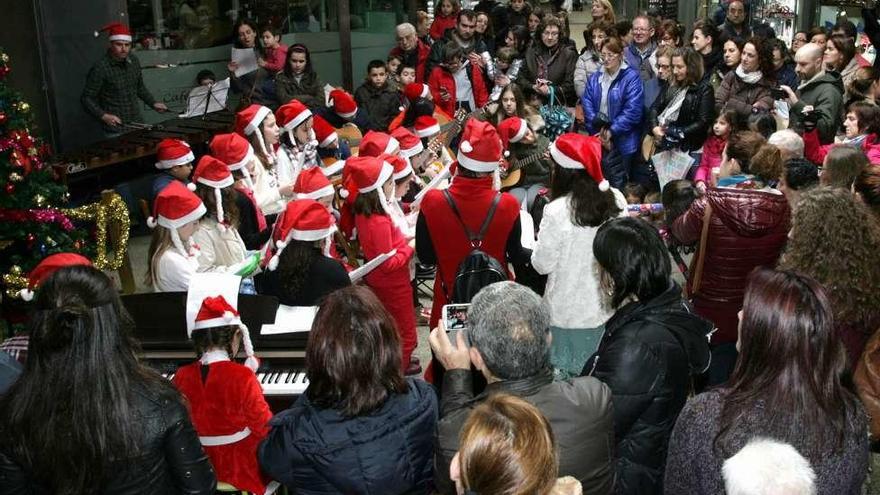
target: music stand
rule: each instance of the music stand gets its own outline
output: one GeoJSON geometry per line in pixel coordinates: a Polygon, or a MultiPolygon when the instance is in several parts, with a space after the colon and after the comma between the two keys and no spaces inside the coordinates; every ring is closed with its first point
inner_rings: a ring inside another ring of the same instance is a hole
{"type": "Polygon", "coordinates": [[[230,82],[228,77],[209,86],[199,86],[191,90],[187,98],[187,111],[179,116],[183,118],[194,117],[201,117],[205,120],[206,114],[225,109],[230,82]]]}

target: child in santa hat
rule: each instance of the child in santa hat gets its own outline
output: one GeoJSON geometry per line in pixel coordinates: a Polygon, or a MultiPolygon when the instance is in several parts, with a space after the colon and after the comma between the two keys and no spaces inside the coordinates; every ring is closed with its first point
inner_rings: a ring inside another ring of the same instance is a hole
{"type": "Polygon", "coordinates": [[[154,203],[154,215],[148,219],[148,225],[154,229],[153,236],[148,255],[149,265],[145,281],[157,292],[187,291],[192,275],[197,271],[199,251],[192,238],[198,227],[199,220],[207,211],[201,200],[185,186],[178,182],[172,182],[159,194],[154,203]]]}
{"type": "Polygon", "coordinates": [[[191,186],[207,208],[207,213],[200,223],[193,237],[200,250],[198,272],[214,271],[239,274],[247,277],[256,267],[260,256],[248,252],[243,240],[238,232],[239,212],[236,203],[236,195],[233,176],[225,163],[209,155],[205,155],[199,161],[193,176],[193,182],[191,186]]]}
{"type": "Polygon", "coordinates": [[[198,359],[177,369],[172,380],[188,404],[193,423],[205,452],[209,457],[219,479],[244,491],[261,494],[266,493],[271,481],[261,473],[257,458],[258,445],[268,433],[268,422],[273,417],[254,372],[258,366],[248,330],[236,308],[239,278],[231,275],[217,274],[198,274],[193,277],[187,297],[188,314],[194,315],[194,321],[187,323],[187,335],[191,340],[198,359]],[[244,365],[232,361],[240,346],[244,347],[247,357],[244,365]]]}
{"type": "Polygon", "coordinates": [[[271,230],[263,213],[254,195],[252,178],[256,168],[260,166],[255,158],[253,149],[246,139],[237,134],[230,133],[215,135],[210,144],[211,154],[225,163],[235,181],[233,188],[235,195],[235,204],[238,211],[238,225],[237,230],[247,250],[260,250],[268,240],[271,234],[271,230]]]}
{"type": "Polygon", "coordinates": [[[315,137],[318,142],[318,155],[323,163],[323,167],[330,167],[329,172],[325,171],[326,175],[331,176],[341,172],[341,167],[334,167],[337,162],[347,160],[351,155],[351,150],[347,142],[340,140],[335,128],[319,115],[313,115],[313,129],[315,133],[315,137]]]}
{"type": "Polygon", "coordinates": [[[410,361],[417,342],[415,316],[412,305],[413,294],[410,282],[410,266],[414,251],[411,243],[391,219],[392,203],[387,199],[394,195],[394,167],[380,158],[358,156],[348,160],[344,173],[344,182],[347,193],[346,201],[352,201],[358,237],[365,260],[369,260],[385,253],[395,253],[364,277],[366,282],[394,318],[401,336],[402,354],[402,368],[407,375],[421,373],[421,366],[410,361]]]}
{"type": "Polygon", "coordinates": [[[295,99],[280,107],[276,112],[276,120],[282,131],[280,147],[278,151],[278,177],[280,183],[295,183],[299,173],[303,170],[319,166],[317,150],[319,144],[314,133],[312,112],[301,102],[295,99]]]}
{"type": "Polygon", "coordinates": [[[178,139],[166,138],[159,142],[157,149],[157,161],[155,166],[162,172],[154,178],[152,188],[152,199],[154,199],[167,185],[173,181],[179,181],[186,184],[193,169],[192,165],[195,159],[188,143],[178,139]]]}
{"type": "Polygon", "coordinates": [[[331,292],[351,284],[347,271],[339,260],[332,257],[333,237],[336,231],[335,221],[326,208],[312,199],[298,199],[289,203],[273,235],[275,251],[268,265],[269,270],[264,275],[261,288],[263,294],[276,296],[282,304],[290,306],[316,306],[331,292]]]}
{"type": "Polygon", "coordinates": [[[506,186],[511,188],[507,191],[515,196],[520,204],[525,203],[526,209],[530,211],[535,200],[549,184],[552,163],[549,152],[550,141],[546,136],[534,132],[528,124],[527,120],[519,117],[510,117],[499,123],[498,130],[505,150],[504,155],[508,162],[505,177],[518,170],[518,180],[506,186]]]}
{"type": "Polygon", "coordinates": [[[269,108],[254,104],[236,114],[235,128],[236,133],[247,139],[251,145],[258,162],[259,166],[255,168],[252,178],[254,195],[260,207],[266,215],[273,215],[283,211],[287,201],[292,195],[292,181],[286,183],[279,180],[276,164],[277,159],[275,149],[279,143],[281,131],[274,116],[269,108]]]}
{"type": "Polygon", "coordinates": [[[343,89],[333,89],[328,96],[328,106],[315,109],[315,112],[320,115],[326,120],[335,128],[341,128],[347,123],[353,123],[363,134],[372,128],[371,122],[366,110],[359,107],[354,97],[343,89]]]}

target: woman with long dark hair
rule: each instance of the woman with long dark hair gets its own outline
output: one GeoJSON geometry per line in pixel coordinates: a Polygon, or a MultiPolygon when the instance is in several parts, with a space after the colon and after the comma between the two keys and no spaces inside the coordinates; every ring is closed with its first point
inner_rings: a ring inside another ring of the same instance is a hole
{"type": "Polygon", "coordinates": [[[831,36],[826,43],[823,57],[823,61],[827,70],[832,71],[840,75],[844,88],[844,101],[848,101],[850,97],[849,88],[850,84],[853,80],[859,67],[858,59],[856,56],[856,48],[852,39],[841,35],[831,36]]]}
{"type": "Polygon", "coordinates": [[[696,396],[682,410],[670,440],[665,477],[665,492],[670,494],[689,493],[724,493],[721,464],[755,437],[770,437],[790,444],[809,460],[815,473],[817,493],[859,494],[868,468],[869,451],[866,416],[856,397],[840,382],[845,366],[845,357],[834,331],[832,303],[827,292],[815,280],[795,272],[760,269],[751,275],[740,316],[738,345],[740,358],[730,380],[725,386],[696,396]]]}
{"type": "Polygon", "coordinates": [[[334,291],[323,302],[313,323],[306,350],[306,371],[309,383],[306,391],[291,408],[277,415],[270,423],[271,431],[259,450],[260,463],[264,471],[296,493],[306,495],[332,493],[426,493],[431,483],[433,459],[433,433],[437,419],[437,397],[433,389],[423,380],[404,378],[401,372],[401,349],[393,319],[370,289],[361,285],[334,291]]]}
{"type": "MultiPolygon", "coordinates": [[[[230,78],[230,86],[233,92],[241,94],[242,101],[241,106],[245,106],[255,103],[273,107],[277,105],[275,98],[275,92],[271,85],[273,77],[267,70],[260,68],[245,74],[237,75],[235,71],[239,68],[237,62],[231,61],[227,64],[230,78]]],[[[246,18],[241,18],[234,24],[232,36],[234,49],[253,49],[255,58],[258,54],[258,26],[253,20],[246,18]]]]}
{"type": "Polygon", "coordinates": [[[568,376],[579,375],[584,363],[596,351],[602,332],[602,326],[612,313],[611,308],[602,304],[598,277],[594,268],[595,260],[591,247],[598,227],[609,218],[625,215],[626,199],[619,190],[611,188],[602,189],[603,178],[600,164],[601,144],[597,138],[568,133],[561,135],[549,149],[553,164],[550,177],[550,192],[551,202],[544,207],[537,243],[532,253],[532,265],[538,273],[549,275],[543,298],[550,311],[553,337],[551,348],[551,360],[558,375],[568,376]],[[568,152],[577,156],[569,158],[568,152]]]}
{"type": "Polygon", "coordinates": [[[94,493],[151,495],[160,493],[213,494],[216,484],[215,476],[179,395],[168,381],[139,364],[131,334],[133,323],[123,308],[112,281],[100,271],[90,266],[69,266],[58,270],[41,283],[36,292],[33,314],[29,323],[29,354],[25,372],[0,403],[0,477],[4,493],[40,493],[71,494],[94,493]]]}
{"type": "Polygon", "coordinates": [[[322,83],[313,66],[309,50],[304,44],[298,43],[289,47],[285,64],[282,70],[276,76],[275,80],[277,96],[280,104],[285,104],[296,98],[312,110],[324,106],[324,91],[322,83]]]}
{"type": "Polygon", "coordinates": [[[709,364],[710,354],[707,339],[714,325],[694,314],[689,304],[682,299],[681,288],[671,280],[671,266],[667,249],[655,227],[640,218],[626,217],[608,220],[599,227],[592,244],[604,300],[616,311],[608,320],[598,350],[584,366],[583,374],[593,376],[607,384],[612,393],[617,460],[615,493],[639,495],[662,493],[667,446],[675,421],[691,389],[692,377],[704,371],[709,364]]]}

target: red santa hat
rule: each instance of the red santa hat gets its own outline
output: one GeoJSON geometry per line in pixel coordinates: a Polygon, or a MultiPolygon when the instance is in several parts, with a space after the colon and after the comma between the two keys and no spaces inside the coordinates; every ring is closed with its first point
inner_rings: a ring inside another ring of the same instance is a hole
{"type": "Polygon", "coordinates": [[[407,84],[404,88],[404,95],[409,103],[411,104],[420,98],[428,98],[431,93],[429,86],[423,83],[414,82],[407,84]]]}
{"type": "MultiPolygon", "coordinates": [[[[229,273],[195,273],[190,281],[186,302],[187,322],[187,336],[191,339],[193,331],[219,327],[238,326],[241,332],[242,342],[247,358],[244,364],[253,371],[257,370],[259,363],[254,352],[254,347],[247,327],[243,323],[236,307],[241,278],[229,273]]],[[[203,364],[210,364],[207,360],[203,364]]]]}
{"type": "Polygon", "coordinates": [[[130,29],[125,25],[119,22],[111,22],[93,33],[95,37],[100,36],[100,32],[107,32],[109,42],[117,41],[132,42],[132,35],[130,29]]]}
{"type": "Polygon", "coordinates": [[[385,212],[390,215],[390,209],[382,187],[393,176],[394,166],[378,157],[359,156],[349,158],[343,171],[343,183],[345,188],[339,194],[349,202],[354,202],[358,194],[376,190],[380,200],[380,204],[385,212]]]}
{"type": "Polygon", "coordinates": [[[329,100],[336,114],[343,118],[348,120],[352,118],[356,115],[358,108],[356,101],[349,93],[341,89],[334,89],[329,94],[329,100]]]}
{"type": "Polygon", "coordinates": [[[216,214],[219,230],[225,231],[227,227],[224,222],[224,214],[222,202],[222,189],[233,185],[234,181],[231,173],[226,164],[222,161],[209,155],[205,155],[200,158],[192,177],[193,182],[188,185],[189,190],[195,191],[196,187],[195,183],[199,183],[209,187],[213,188],[216,206],[216,214]]]}
{"type": "Polygon", "coordinates": [[[270,163],[274,163],[275,156],[274,151],[267,147],[262,134],[259,128],[260,125],[266,117],[272,114],[271,110],[267,107],[257,104],[253,104],[236,114],[235,125],[235,132],[244,137],[248,137],[252,134],[256,134],[258,144],[270,163]]]}
{"type": "Polygon", "coordinates": [[[211,154],[222,162],[224,162],[230,171],[241,171],[249,188],[253,189],[253,182],[249,172],[247,166],[254,158],[253,148],[247,140],[238,134],[232,133],[215,135],[210,144],[211,154]]]}
{"type": "Polygon", "coordinates": [[[396,181],[402,179],[413,173],[413,169],[406,160],[399,156],[394,156],[386,154],[382,154],[379,158],[393,166],[392,178],[396,181]]]}
{"type": "Polygon", "coordinates": [[[404,127],[400,126],[395,129],[390,135],[399,142],[400,150],[400,155],[408,159],[425,150],[420,138],[404,127]]]}
{"type": "MultiPolygon", "coordinates": [[[[288,203],[286,208],[279,220],[280,225],[276,225],[273,237],[276,250],[268,265],[270,270],[276,270],[283,250],[292,240],[311,242],[329,238],[337,229],[333,218],[324,206],[312,199],[298,199],[288,203]]],[[[329,257],[329,241],[325,241],[324,254],[329,257]]]]}
{"type": "Polygon", "coordinates": [[[561,167],[568,169],[585,169],[598,186],[601,192],[609,190],[610,185],[603,175],[601,164],[601,157],[602,153],[601,142],[598,137],[582,135],[574,133],[564,133],[555,140],[549,147],[551,158],[561,167]]]}
{"type": "Polygon", "coordinates": [[[294,99],[289,102],[279,107],[275,114],[277,123],[283,130],[287,132],[292,145],[296,143],[293,132],[300,125],[312,116],[312,112],[302,103],[298,100],[294,99]]]}
{"type": "Polygon", "coordinates": [[[332,184],[325,176],[321,168],[316,167],[302,171],[298,176],[293,189],[297,199],[308,199],[317,200],[323,197],[334,194],[335,190],[332,184]]]}
{"type": "Polygon", "coordinates": [[[527,133],[528,127],[526,120],[518,117],[511,117],[504,120],[499,124],[498,129],[503,145],[505,157],[509,156],[509,147],[510,143],[515,143],[521,141],[527,133]]]}
{"type": "Polygon", "coordinates": [[[161,191],[154,201],[154,215],[146,220],[151,229],[158,225],[169,229],[173,245],[185,256],[194,256],[192,240],[190,237],[190,249],[185,249],[178,234],[177,229],[202,217],[206,212],[206,208],[200,199],[188,188],[178,181],[173,181],[161,191]]]}
{"type": "Polygon", "coordinates": [[[78,254],[72,253],[57,253],[46,257],[33,268],[28,275],[28,287],[19,291],[19,296],[26,301],[32,301],[36,290],[40,284],[59,269],[70,266],[93,266],[90,260],[78,254]]]}
{"type": "Polygon", "coordinates": [[[159,142],[157,149],[157,161],[155,165],[157,169],[169,169],[175,166],[183,165],[194,161],[195,159],[189,144],[180,139],[166,138],[159,142]]]}
{"type": "Polygon", "coordinates": [[[438,121],[431,116],[426,115],[416,118],[414,125],[415,134],[420,138],[426,138],[439,133],[440,131],[440,127],[438,121]]]}
{"type": "Polygon", "coordinates": [[[490,123],[470,118],[465,124],[458,150],[457,159],[460,165],[474,172],[493,172],[497,171],[502,154],[502,143],[497,131],[490,123]]]}
{"type": "Polygon", "coordinates": [[[313,118],[313,128],[320,147],[324,148],[328,148],[333,142],[338,140],[338,135],[332,125],[327,122],[324,118],[316,114],[313,118]]]}
{"type": "Polygon", "coordinates": [[[390,154],[395,154],[399,152],[400,148],[399,142],[388,134],[383,132],[373,131],[368,131],[359,144],[358,153],[361,156],[377,157],[383,153],[390,154]]]}

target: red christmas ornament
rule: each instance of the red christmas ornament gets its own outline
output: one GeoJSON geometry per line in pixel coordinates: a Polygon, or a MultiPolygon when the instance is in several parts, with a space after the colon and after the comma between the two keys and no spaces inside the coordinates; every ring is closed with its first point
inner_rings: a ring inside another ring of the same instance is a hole
{"type": "Polygon", "coordinates": [[[0,125],[4,125],[7,123],[8,119],[8,118],[5,112],[0,112],[0,125]]]}
{"type": "Polygon", "coordinates": [[[10,71],[11,69],[7,66],[0,66],[0,79],[4,78],[10,71]]]}
{"type": "Polygon", "coordinates": [[[36,240],[36,236],[34,234],[30,233],[26,236],[26,239],[28,248],[32,248],[36,240]]]}
{"type": "Polygon", "coordinates": [[[15,186],[13,183],[9,182],[6,185],[5,190],[7,194],[13,194],[15,190],[15,186]]]}

